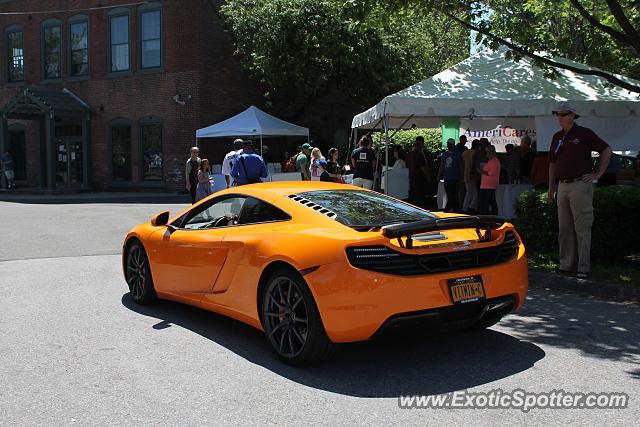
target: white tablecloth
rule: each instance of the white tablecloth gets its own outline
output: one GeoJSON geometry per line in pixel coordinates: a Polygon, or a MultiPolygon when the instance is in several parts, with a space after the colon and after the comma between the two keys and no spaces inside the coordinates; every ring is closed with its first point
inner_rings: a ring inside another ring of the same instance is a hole
{"type": "Polygon", "coordinates": [[[533,186],[529,184],[509,184],[507,185],[499,185],[496,194],[496,198],[500,215],[508,219],[516,218],[516,201],[519,195],[524,192],[533,190],[533,186]]]}

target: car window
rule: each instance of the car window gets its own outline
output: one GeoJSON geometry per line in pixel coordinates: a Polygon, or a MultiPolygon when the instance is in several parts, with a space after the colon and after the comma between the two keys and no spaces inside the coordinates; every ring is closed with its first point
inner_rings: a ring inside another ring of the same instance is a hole
{"type": "Polygon", "coordinates": [[[245,196],[237,196],[221,199],[214,199],[211,204],[201,209],[193,211],[187,215],[186,220],[182,225],[182,228],[189,229],[199,229],[219,227],[233,225],[237,222],[239,216],[243,205],[248,198],[245,196]]]}
{"type": "Polygon", "coordinates": [[[263,222],[286,220],[290,219],[289,215],[272,205],[256,198],[249,197],[243,205],[238,220],[238,224],[247,224],[263,222]]]}
{"type": "Polygon", "coordinates": [[[287,220],[291,217],[281,210],[270,204],[253,197],[241,196],[234,196],[221,199],[213,200],[212,203],[202,207],[196,211],[189,212],[184,219],[180,227],[187,229],[203,229],[275,221],[287,220]]]}
{"type": "Polygon", "coordinates": [[[336,214],[335,220],[347,226],[378,226],[405,221],[407,222],[433,219],[435,216],[427,211],[381,194],[369,191],[347,190],[323,190],[296,194],[299,196],[336,214]]]}

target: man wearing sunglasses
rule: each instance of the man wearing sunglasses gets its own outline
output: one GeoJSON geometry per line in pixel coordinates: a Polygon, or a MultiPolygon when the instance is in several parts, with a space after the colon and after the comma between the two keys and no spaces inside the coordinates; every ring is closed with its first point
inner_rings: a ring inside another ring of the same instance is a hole
{"type": "Polygon", "coordinates": [[[576,112],[576,108],[571,102],[562,102],[554,112],[562,129],[553,136],[549,153],[549,182],[548,199],[557,201],[559,228],[559,247],[560,251],[558,273],[563,274],[577,274],[577,278],[588,278],[590,269],[591,228],[593,223],[593,186],[606,171],[611,155],[610,146],[589,129],[574,123],[579,116],[576,112]],[[600,152],[600,160],[598,170],[594,172],[591,159],[591,151],[600,152]]]}

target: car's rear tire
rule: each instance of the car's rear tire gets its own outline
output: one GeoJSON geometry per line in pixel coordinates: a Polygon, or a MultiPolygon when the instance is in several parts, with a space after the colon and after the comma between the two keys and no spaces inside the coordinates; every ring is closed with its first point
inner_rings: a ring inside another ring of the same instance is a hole
{"type": "Polygon", "coordinates": [[[305,365],[315,363],[332,358],[336,354],[338,347],[328,338],[312,294],[304,280],[295,270],[284,268],[280,268],[273,272],[268,279],[261,299],[260,312],[264,328],[269,342],[281,360],[288,364],[295,365],[305,365]]]}
{"type": "Polygon", "coordinates": [[[154,287],[151,272],[147,255],[142,245],[139,241],[135,241],[129,245],[126,253],[125,276],[130,292],[133,301],[138,304],[151,304],[157,302],[157,296],[154,287]]]}

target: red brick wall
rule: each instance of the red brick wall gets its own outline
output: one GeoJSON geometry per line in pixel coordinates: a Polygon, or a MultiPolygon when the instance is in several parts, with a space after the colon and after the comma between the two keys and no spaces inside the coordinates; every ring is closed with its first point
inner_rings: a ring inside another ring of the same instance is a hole
{"type": "MultiPolygon", "coordinates": [[[[141,74],[137,63],[138,17],[136,6],[129,6],[130,14],[131,74],[125,76],[111,77],[107,71],[107,56],[108,10],[66,13],[36,14],[37,11],[66,10],[98,5],[108,6],[131,3],[132,0],[103,0],[97,3],[78,0],[26,0],[14,1],[0,0],[0,12],[28,11],[32,14],[14,16],[0,15],[0,29],[16,23],[23,25],[25,49],[25,85],[42,85],[41,44],[41,23],[50,18],[62,19],[63,81],[45,86],[68,88],[91,107],[90,184],[93,188],[103,189],[122,186],[111,182],[111,155],[108,137],[108,123],[114,118],[125,118],[132,121],[132,150],[133,182],[128,186],[135,188],[147,186],[141,181],[139,134],[138,120],[149,116],[160,117],[163,123],[164,188],[171,191],[184,189],[183,171],[189,148],[195,142],[195,130],[238,113],[249,105],[261,103],[261,90],[241,69],[233,54],[233,48],[216,12],[219,1],[195,0],[162,0],[162,16],[163,72],[151,74],[141,74]],[[77,13],[89,15],[90,31],[89,35],[90,79],[83,81],[69,81],[68,76],[68,26],[66,20],[77,13]],[[174,101],[176,94],[180,103],[174,101]]],[[[0,70],[0,106],[4,106],[22,85],[7,84],[5,59],[0,70]]],[[[30,120],[27,124],[27,147],[38,147],[38,123],[30,120]]],[[[36,186],[39,180],[32,180],[39,167],[31,166],[29,176],[30,184],[36,186]]],[[[0,51],[5,58],[6,41],[3,32],[0,38],[0,51]]]]}

